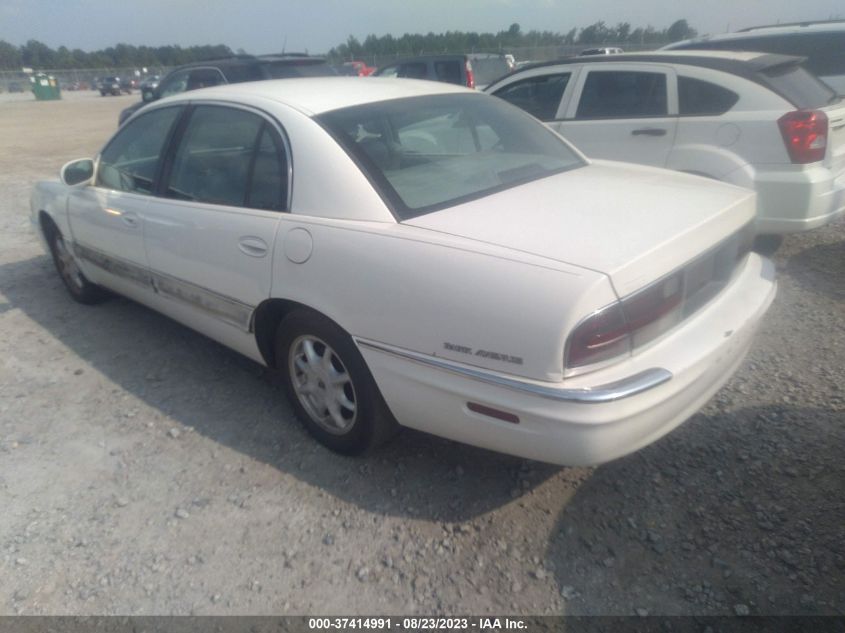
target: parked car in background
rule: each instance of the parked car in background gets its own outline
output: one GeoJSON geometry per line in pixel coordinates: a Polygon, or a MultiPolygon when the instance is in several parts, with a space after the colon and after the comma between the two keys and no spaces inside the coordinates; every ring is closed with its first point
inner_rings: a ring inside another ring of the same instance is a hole
{"type": "Polygon", "coordinates": [[[161,79],[161,75],[156,74],[148,76],[140,83],[139,87],[141,91],[142,101],[146,102],[154,100],[154,92],[158,85],[161,79]]]}
{"type": "Polygon", "coordinates": [[[829,222],[845,210],[845,104],[830,89],[800,66],[801,58],[762,53],[669,51],[590,58],[572,58],[523,69],[488,87],[488,92],[517,105],[559,132],[590,157],[629,161],[692,173],[754,189],[758,194],[757,229],[762,235],[757,246],[770,251],[778,246],[782,234],[813,229],[829,222]]]}
{"type": "Polygon", "coordinates": [[[804,66],[832,88],[840,95],[845,95],[845,20],[792,23],[747,28],[733,33],[722,34],[674,43],[667,46],[662,50],[736,50],[757,51],[806,57],[804,66]]]}
{"type": "Polygon", "coordinates": [[[351,76],[360,76],[362,77],[371,75],[376,71],[376,67],[368,66],[364,61],[347,61],[342,64],[339,70],[339,74],[351,76]]]}
{"type": "Polygon", "coordinates": [[[131,90],[126,87],[119,77],[113,76],[109,77],[104,77],[98,80],[98,89],[102,97],[110,95],[114,96],[118,96],[123,92],[131,92],[131,90]]]}
{"type": "Polygon", "coordinates": [[[106,288],[142,302],[279,372],[294,411],[315,438],[338,453],[357,454],[390,437],[397,423],[489,449],[555,463],[600,463],[634,451],[660,438],[697,411],[738,367],[776,290],[772,262],[748,251],[755,196],[748,190],[668,170],[586,159],[556,133],[499,99],[445,83],[336,77],[271,81],[217,87],[152,103],[121,127],[95,160],[83,159],[64,165],[60,182],[39,182],[31,198],[31,217],[73,299],[94,303],[106,288]]]}
{"type": "Polygon", "coordinates": [[[506,55],[488,54],[445,54],[422,56],[405,59],[380,67],[372,76],[423,79],[451,83],[472,88],[482,89],[488,84],[511,71],[513,68],[506,55]]]}
{"type": "Polygon", "coordinates": [[[249,55],[239,55],[231,57],[187,64],[175,68],[162,78],[157,86],[149,93],[150,97],[123,110],[119,116],[119,125],[149,101],[154,101],[186,91],[223,84],[284,78],[322,76],[336,75],[336,71],[326,62],[325,58],[298,53],[286,53],[284,54],[255,56],[249,55]]]}
{"type": "Polygon", "coordinates": [[[610,55],[624,53],[623,49],[616,47],[603,47],[599,48],[590,48],[583,50],[579,53],[579,56],[606,55],[610,55]]]}

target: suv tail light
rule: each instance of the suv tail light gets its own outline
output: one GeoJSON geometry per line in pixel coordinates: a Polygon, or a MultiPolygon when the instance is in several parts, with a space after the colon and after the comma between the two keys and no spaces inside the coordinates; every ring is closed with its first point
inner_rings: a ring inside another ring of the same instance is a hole
{"type": "Polygon", "coordinates": [[[467,87],[473,89],[475,88],[475,82],[474,75],[471,63],[469,60],[465,60],[465,68],[467,87]]]}
{"type": "Polygon", "coordinates": [[[816,110],[797,110],[784,115],[777,121],[792,163],[799,164],[806,164],[823,160],[826,151],[828,130],[828,119],[824,112],[816,110]]]}

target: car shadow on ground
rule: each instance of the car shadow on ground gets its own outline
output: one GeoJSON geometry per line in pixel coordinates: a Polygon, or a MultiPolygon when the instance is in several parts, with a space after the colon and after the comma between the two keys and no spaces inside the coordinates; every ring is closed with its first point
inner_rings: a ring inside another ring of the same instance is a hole
{"type": "Polygon", "coordinates": [[[681,428],[645,450],[595,469],[560,514],[549,541],[547,559],[564,594],[570,597],[567,614],[634,614],[640,609],[652,614],[675,615],[705,614],[710,615],[758,614],[843,615],[845,579],[845,465],[845,428],[842,410],[772,405],[726,410],[720,408],[718,398],[681,428]],[[578,598],[583,594],[591,596],[589,606],[578,598]]]}
{"type": "Polygon", "coordinates": [[[530,462],[405,429],[391,442],[363,458],[348,458],[329,452],[310,438],[295,418],[273,373],[215,342],[139,304],[116,296],[97,306],[82,306],[72,301],[60,283],[49,257],[39,257],[0,266],[0,291],[8,302],[6,310],[19,309],[74,353],[83,363],[163,414],[209,438],[367,510],[386,514],[455,523],[468,521],[512,501],[560,471],[560,467],[530,462]]]}

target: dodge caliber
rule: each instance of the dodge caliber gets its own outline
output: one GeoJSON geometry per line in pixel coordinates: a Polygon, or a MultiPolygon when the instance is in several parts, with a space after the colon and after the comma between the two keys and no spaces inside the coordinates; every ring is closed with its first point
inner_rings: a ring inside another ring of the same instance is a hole
{"type": "Polygon", "coordinates": [[[68,162],[57,181],[37,183],[31,199],[31,218],[72,298],[91,305],[113,292],[139,301],[279,372],[296,415],[316,439],[337,452],[354,455],[375,447],[402,425],[492,450],[560,464],[596,464],[630,453],[660,438],[695,413],[737,369],[776,290],[771,262],[750,251],[756,194],[743,188],[662,169],[587,159],[556,133],[506,101],[450,84],[396,79],[313,78],[249,83],[204,89],[161,100],[132,116],[95,158],[68,162]]]}

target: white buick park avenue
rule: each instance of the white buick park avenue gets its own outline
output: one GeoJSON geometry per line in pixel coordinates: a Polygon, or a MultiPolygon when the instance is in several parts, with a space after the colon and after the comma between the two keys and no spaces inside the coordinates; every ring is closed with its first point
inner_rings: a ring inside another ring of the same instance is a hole
{"type": "Polygon", "coordinates": [[[295,413],[315,438],[338,453],[355,454],[373,448],[403,425],[480,447],[559,464],[597,464],[636,451],[671,431],[703,406],[739,365],[776,290],[772,263],[750,250],[756,199],[752,191],[680,172],[585,158],[558,134],[504,100],[448,84],[399,79],[313,78],[240,84],[195,91],[153,103],[127,120],[96,158],[73,161],[62,168],[61,181],[39,182],[31,197],[32,219],[73,299],[94,304],[112,291],[163,313],[262,364],[278,370],[295,413]]]}

